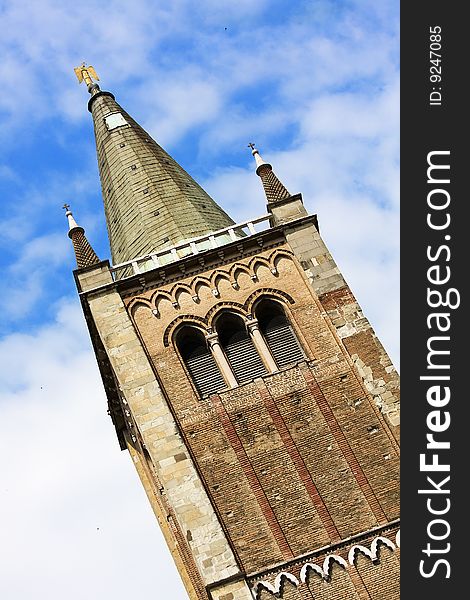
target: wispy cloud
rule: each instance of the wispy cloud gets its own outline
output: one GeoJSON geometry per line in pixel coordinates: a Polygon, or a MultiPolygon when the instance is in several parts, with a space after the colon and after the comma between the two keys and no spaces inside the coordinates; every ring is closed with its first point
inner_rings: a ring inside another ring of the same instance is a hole
{"type": "Polygon", "coordinates": [[[38,303],[43,295],[50,291],[54,284],[54,277],[57,267],[63,263],[68,255],[69,247],[64,237],[57,234],[51,234],[36,238],[25,244],[19,257],[9,268],[5,275],[7,276],[10,288],[8,293],[2,294],[0,298],[0,309],[4,316],[12,318],[24,318],[38,303]]]}
{"type": "Polygon", "coordinates": [[[0,491],[0,524],[3,542],[0,546],[0,594],[2,598],[26,599],[39,597],[60,598],[66,597],[75,600],[107,598],[111,589],[113,598],[124,600],[134,594],[147,594],[147,578],[119,577],[119,586],[114,580],[117,573],[145,571],[152,573],[152,586],[157,585],[162,596],[183,600],[185,595],[174,565],[128,455],[120,452],[112,424],[107,414],[105,397],[78,303],[61,302],[56,322],[44,327],[33,335],[12,335],[0,342],[0,404],[2,415],[0,423],[0,469],[2,476],[0,491]]]}

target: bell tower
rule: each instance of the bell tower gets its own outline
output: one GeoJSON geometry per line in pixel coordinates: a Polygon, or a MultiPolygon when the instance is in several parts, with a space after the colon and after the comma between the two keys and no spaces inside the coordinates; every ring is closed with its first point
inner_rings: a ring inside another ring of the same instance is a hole
{"type": "Polygon", "coordinates": [[[70,236],[77,258],[76,283],[108,400],[108,406],[121,449],[128,449],[191,600],[316,599],[387,600],[399,599],[399,516],[398,375],[320,236],[317,216],[306,213],[301,194],[291,194],[251,143],[256,170],[266,194],[267,212],[249,221],[236,224],[194,180],[122,109],[111,93],[99,89],[94,71],[82,64],[76,72],[88,85],[112,262],[98,258],[66,205],[70,236]]]}

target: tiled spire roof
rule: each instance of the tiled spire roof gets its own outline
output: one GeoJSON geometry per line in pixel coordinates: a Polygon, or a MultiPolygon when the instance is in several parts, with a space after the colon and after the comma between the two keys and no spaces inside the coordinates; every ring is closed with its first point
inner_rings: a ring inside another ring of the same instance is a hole
{"type": "Polygon", "coordinates": [[[185,240],[228,227],[234,222],[181,166],[158,145],[150,136],[116,101],[112,94],[101,90],[95,82],[87,86],[91,96],[88,106],[93,117],[99,168],[109,238],[113,263],[118,264],[159,250],[185,240]]]}
{"type": "Polygon", "coordinates": [[[84,229],[77,224],[75,220],[68,204],[64,204],[64,208],[66,209],[66,216],[68,220],[69,228],[68,235],[72,241],[77,263],[77,268],[84,268],[100,262],[100,260],[89,243],[85,235],[84,229]]]}
{"type": "Polygon", "coordinates": [[[252,142],[248,145],[252,149],[252,153],[255,159],[256,165],[256,172],[261,179],[268,203],[288,198],[292,195],[289,192],[273,172],[271,164],[264,161],[252,142]]]}

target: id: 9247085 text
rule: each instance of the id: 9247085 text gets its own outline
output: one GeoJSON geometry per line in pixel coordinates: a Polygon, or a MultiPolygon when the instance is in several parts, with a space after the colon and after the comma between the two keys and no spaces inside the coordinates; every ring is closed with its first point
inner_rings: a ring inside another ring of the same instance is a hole
{"type": "Polygon", "coordinates": [[[431,86],[429,97],[429,102],[430,106],[441,106],[442,102],[442,56],[441,52],[442,48],[442,29],[439,25],[429,27],[429,60],[430,64],[429,69],[429,79],[431,86]]]}

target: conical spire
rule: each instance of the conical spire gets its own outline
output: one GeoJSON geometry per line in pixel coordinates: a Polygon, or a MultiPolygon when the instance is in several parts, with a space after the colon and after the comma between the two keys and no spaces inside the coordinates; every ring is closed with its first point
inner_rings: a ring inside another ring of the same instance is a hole
{"type": "Polygon", "coordinates": [[[87,82],[83,70],[89,76],[89,69],[83,66],[78,68],[88,86],[91,96],[88,107],[93,117],[99,168],[109,238],[113,263],[118,264],[162,249],[186,240],[228,227],[235,223],[173,158],[166,153],[150,136],[116,101],[111,93],[100,90],[97,84],[87,82]]]}
{"type": "Polygon", "coordinates": [[[253,143],[247,144],[251,148],[256,164],[256,172],[262,182],[268,203],[269,203],[288,198],[292,195],[289,192],[273,172],[271,164],[264,161],[253,143]]]}
{"type": "Polygon", "coordinates": [[[77,268],[84,268],[100,262],[100,260],[89,243],[84,233],[84,229],[77,224],[75,220],[68,204],[64,204],[63,208],[66,210],[65,214],[68,220],[69,228],[68,235],[72,242],[76,256],[77,268]]]}

